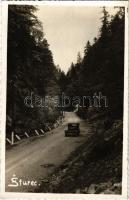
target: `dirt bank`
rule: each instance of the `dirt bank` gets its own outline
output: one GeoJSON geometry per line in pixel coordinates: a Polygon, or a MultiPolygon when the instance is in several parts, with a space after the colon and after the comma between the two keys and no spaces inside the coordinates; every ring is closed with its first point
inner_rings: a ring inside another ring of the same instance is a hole
{"type": "MultiPolygon", "coordinates": [[[[104,130],[101,125],[97,122],[92,129],[93,133],[86,142],[76,149],[76,151],[71,154],[69,158],[46,179],[44,179],[41,186],[37,192],[42,192],[65,193],[87,193],[85,194],[91,193],[120,194],[121,192],[122,168],[122,123],[123,122],[119,121],[114,124],[107,130],[104,130]]],[[[93,121],[92,124],[93,127],[93,121]]]]}

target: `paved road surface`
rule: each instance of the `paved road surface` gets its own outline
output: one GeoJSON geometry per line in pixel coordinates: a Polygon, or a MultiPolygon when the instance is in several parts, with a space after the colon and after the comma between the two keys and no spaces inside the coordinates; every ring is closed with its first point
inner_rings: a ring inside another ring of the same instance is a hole
{"type": "Polygon", "coordinates": [[[81,144],[86,141],[88,133],[90,131],[87,123],[83,121],[72,112],[67,112],[65,115],[65,119],[62,125],[53,130],[53,135],[51,132],[45,136],[35,137],[24,140],[20,142],[15,146],[11,148],[6,151],[6,192],[33,192],[41,183],[42,179],[46,178],[50,173],[52,173],[55,168],[62,164],[62,162],[66,160],[70,154],[72,152],[81,144]],[[67,126],[67,122],[80,122],[81,136],[77,137],[64,137],[64,130],[67,126]],[[14,187],[21,178],[24,181],[38,181],[32,183],[32,186],[23,186],[19,181],[18,187],[14,187]],[[11,179],[14,174],[16,179],[12,179],[13,183],[11,183],[11,179]],[[14,186],[8,186],[9,184],[14,186]]]}

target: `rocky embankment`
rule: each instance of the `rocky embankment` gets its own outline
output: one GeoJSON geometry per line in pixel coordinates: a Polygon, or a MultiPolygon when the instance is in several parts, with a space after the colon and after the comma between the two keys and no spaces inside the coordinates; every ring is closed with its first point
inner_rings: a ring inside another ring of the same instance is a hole
{"type": "Polygon", "coordinates": [[[37,192],[42,192],[63,193],[73,193],[96,194],[121,194],[122,166],[122,130],[123,128],[122,121],[117,121],[109,127],[105,129],[102,124],[104,124],[104,121],[97,120],[96,123],[91,123],[90,125],[93,133],[86,142],[82,145],[73,153],[71,155],[57,170],[46,179],[44,179],[41,186],[37,192]]]}

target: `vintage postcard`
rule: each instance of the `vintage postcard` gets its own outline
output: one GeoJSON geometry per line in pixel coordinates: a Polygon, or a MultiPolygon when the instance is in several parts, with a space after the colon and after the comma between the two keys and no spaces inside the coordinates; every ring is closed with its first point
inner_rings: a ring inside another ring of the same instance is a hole
{"type": "Polygon", "coordinates": [[[2,90],[1,145],[1,193],[3,197],[20,198],[24,197],[28,198],[57,199],[96,199],[127,200],[127,152],[128,130],[128,2],[124,1],[48,1],[41,2],[35,1],[3,1],[1,6],[2,10],[2,62],[1,85],[2,90]]]}

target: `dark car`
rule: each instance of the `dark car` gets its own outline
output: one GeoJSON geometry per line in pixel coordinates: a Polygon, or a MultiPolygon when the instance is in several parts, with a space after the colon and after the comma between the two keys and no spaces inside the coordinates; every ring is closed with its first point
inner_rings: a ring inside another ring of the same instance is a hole
{"type": "Polygon", "coordinates": [[[80,132],[79,123],[68,123],[68,128],[69,129],[65,130],[65,135],[66,137],[73,136],[79,136],[80,132]]]}

